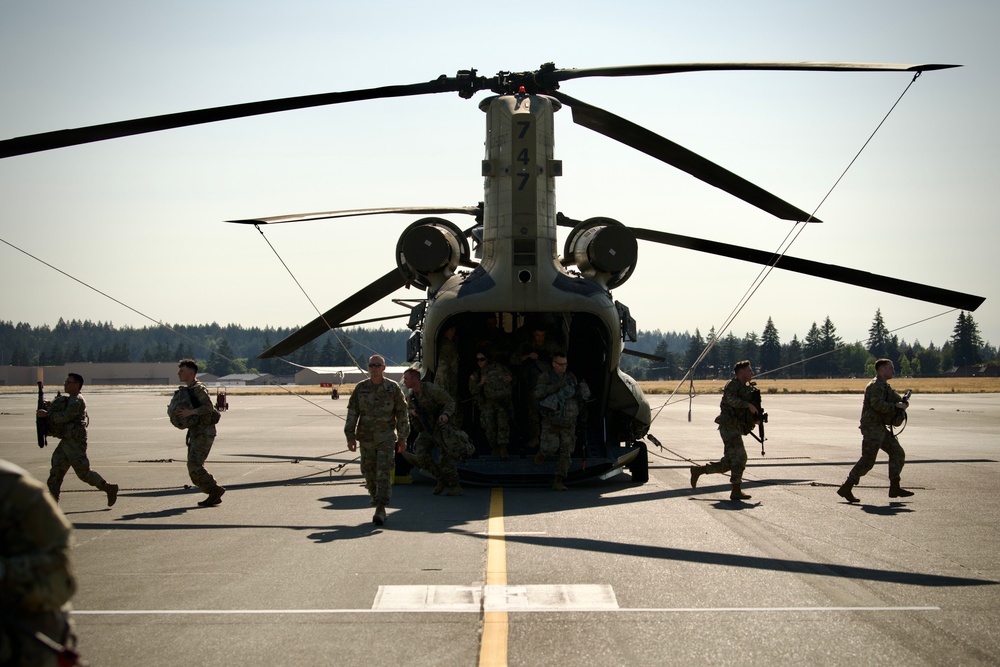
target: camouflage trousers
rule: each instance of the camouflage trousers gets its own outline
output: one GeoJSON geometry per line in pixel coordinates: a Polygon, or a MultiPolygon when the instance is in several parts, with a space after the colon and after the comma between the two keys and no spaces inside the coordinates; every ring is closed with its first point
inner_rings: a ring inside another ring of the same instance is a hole
{"type": "Polygon", "coordinates": [[[510,428],[508,412],[503,406],[490,403],[480,405],[480,422],[492,450],[497,450],[501,447],[507,447],[510,439],[510,428]]]}
{"type": "Polygon", "coordinates": [[[730,478],[732,483],[741,484],[748,457],[743,443],[742,434],[737,430],[724,429],[720,428],[720,432],[724,445],[724,455],[720,461],[705,465],[705,473],[720,473],[731,472],[730,478]]]}
{"type": "Polygon", "coordinates": [[[387,442],[359,441],[360,457],[360,468],[365,481],[365,485],[373,501],[377,504],[388,504],[391,497],[391,472],[394,466],[395,454],[395,440],[391,440],[387,442]]]}
{"type": "Polygon", "coordinates": [[[90,464],[87,454],[87,443],[70,440],[61,440],[52,455],[50,473],[46,484],[54,498],[59,499],[61,485],[66,474],[71,467],[80,480],[90,485],[100,489],[104,487],[105,481],[100,474],[90,469],[90,464]]]}
{"type": "Polygon", "coordinates": [[[877,455],[880,449],[889,455],[888,470],[889,481],[899,481],[905,462],[905,452],[894,435],[884,428],[863,432],[862,452],[861,457],[852,469],[847,479],[856,485],[860,483],[860,479],[872,469],[876,461],[877,455]]]}
{"type": "Polygon", "coordinates": [[[575,429],[556,429],[545,420],[542,419],[539,440],[539,448],[541,453],[547,457],[557,457],[555,468],[555,476],[565,478],[568,473],[571,461],[571,456],[576,444],[576,436],[575,429]]]}
{"type": "Polygon", "coordinates": [[[192,483],[202,491],[208,493],[217,486],[216,479],[205,469],[204,464],[209,455],[216,436],[214,426],[210,429],[188,429],[186,438],[187,450],[187,469],[192,483]]]}
{"type": "Polygon", "coordinates": [[[438,444],[428,432],[424,431],[419,433],[414,443],[414,455],[418,465],[421,469],[429,472],[437,479],[449,485],[454,485],[459,483],[457,468],[450,456],[438,444]],[[435,461],[433,457],[433,451],[437,447],[440,461],[435,461]]]}

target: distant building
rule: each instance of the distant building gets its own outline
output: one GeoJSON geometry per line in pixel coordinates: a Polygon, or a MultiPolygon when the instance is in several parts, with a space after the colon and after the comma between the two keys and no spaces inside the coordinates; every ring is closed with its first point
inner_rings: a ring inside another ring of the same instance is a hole
{"type": "MultiPolygon", "coordinates": [[[[295,385],[315,385],[326,384],[339,385],[346,384],[353,385],[367,378],[368,374],[353,366],[342,366],[338,367],[314,367],[304,368],[295,374],[295,385]]],[[[401,380],[403,373],[410,366],[387,366],[384,373],[385,377],[395,382],[401,380]]]]}
{"type": "Polygon", "coordinates": [[[177,383],[177,362],[101,363],[80,362],[57,366],[35,367],[0,366],[0,386],[33,386],[40,380],[47,386],[61,387],[66,375],[71,372],[78,373],[84,377],[86,385],[162,385],[177,383]]]}

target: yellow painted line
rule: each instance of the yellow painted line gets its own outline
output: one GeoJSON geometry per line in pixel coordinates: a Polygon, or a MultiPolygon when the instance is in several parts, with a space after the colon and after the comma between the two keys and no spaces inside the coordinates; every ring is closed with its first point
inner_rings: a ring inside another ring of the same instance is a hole
{"type": "MultiPolygon", "coordinates": [[[[503,488],[493,488],[491,494],[487,536],[487,544],[486,585],[506,586],[507,582],[505,540],[503,510],[503,488]]],[[[479,667],[507,667],[508,631],[508,613],[503,611],[484,612],[479,667]]]]}

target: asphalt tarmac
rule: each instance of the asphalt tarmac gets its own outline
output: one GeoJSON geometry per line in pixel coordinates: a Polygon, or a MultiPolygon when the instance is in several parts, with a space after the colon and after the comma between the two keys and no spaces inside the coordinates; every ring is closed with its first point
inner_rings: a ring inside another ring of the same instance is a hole
{"type": "MultiPolygon", "coordinates": [[[[466,487],[462,497],[433,496],[427,478],[395,486],[386,526],[375,526],[355,457],[347,451],[342,431],[346,399],[230,395],[208,468],[228,490],[219,507],[199,508],[203,493],[186,487],[184,434],[168,424],[165,390],[85,389],[91,418],[89,451],[92,467],[122,488],[115,507],[69,472],[60,505],[74,526],[72,557],[80,587],[73,601],[81,654],[94,665],[589,665],[974,665],[1000,662],[1000,434],[1000,395],[915,395],[901,440],[908,456],[902,483],[917,495],[901,501],[889,499],[885,453],[855,492],[863,502],[851,506],[835,494],[860,452],[860,395],[764,395],[768,421],[765,457],[750,437],[744,488],[752,500],[730,503],[726,476],[708,475],[692,490],[687,466],[717,458],[723,449],[714,425],[719,396],[696,397],[691,407],[681,399],[659,412],[651,431],[665,448],[650,447],[650,481],[638,486],[627,474],[560,493],[544,488],[497,489],[466,487]]],[[[51,451],[36,448],[33,391],[0,395],[0,454],[45,480],[51,451]]],[[[654,415],[663,400],[653,396],[654,415]]]]}

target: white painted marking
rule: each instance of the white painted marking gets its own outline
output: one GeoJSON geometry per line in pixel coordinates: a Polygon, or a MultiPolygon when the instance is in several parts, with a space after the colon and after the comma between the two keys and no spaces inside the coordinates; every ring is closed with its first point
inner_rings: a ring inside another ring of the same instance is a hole
{"type": "Polygon", "coordinates": [[[484,611],[614,611],[619,609],[613,589],[607,585],[561,585],[491,586],[487,585],[484,592],[484,611]]]}
{"type": "MultiPolygon", "coordinates": [[[[301,615],[312,614],[321,615],[387,613],[434,613],[447,612],[478,613],[479,609],[463,608],[448,609],[424,607],[412,609],[293,609],[199,610],[73,610],[73,616],[116,616],[159,615],[301,615]]],[[[731,613],[756,612],[892,612],[941,611],[939,606],[902,606],[900,607],[727,607],[705,608],[651,608],[563,609],[557,610],[564,612],[597,611],[623,613],[731,613]]],[[[512,610],[526,612],[550,612],[556,610],[540,608],[512,610]]]]}
{"type": "Polygon", "coordinates": [[[380,586],[372,606],[372,610],[383,611],[419,611],[424,610],[447,611],[472,611],[477,612],[481,610],[482,587],[405,585],[403,586],[380,586]]]}
{"type": "MultiPolygon", "coordinates": [[[[447,612],[478,613],[479,609],[464,608],[448,609],[425,607],[414,609],[273,609],[217,610],[73,610],[73,616],[116,616],[161,615],[301,615],[312,614],[321,615],[387,613],[434,613],[447,612]]],[[[724,607],[702,608],[636,608],[590,609],[564,609],[558,610],[565,612],[598,611],[621,613],[717,613],[772,612],[795,613],[832,612],[908,612],[941,611],[939,606],[906,606],[894,607],[724,607]]],[[[516,609],[525,612],[554,611],[549,609],[516,609]]]]}

